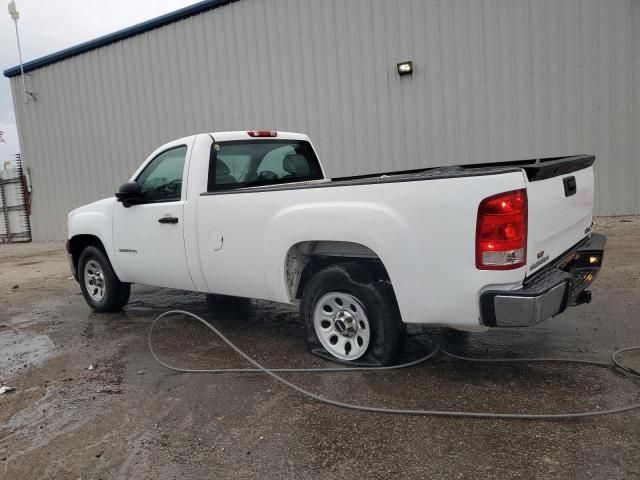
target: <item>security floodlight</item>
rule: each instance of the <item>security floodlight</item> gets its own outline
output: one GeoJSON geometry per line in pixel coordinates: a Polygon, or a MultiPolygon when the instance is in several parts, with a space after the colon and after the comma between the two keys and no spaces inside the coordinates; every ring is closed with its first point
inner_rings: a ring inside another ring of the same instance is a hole
{"type": "Polygon", "coordinates": [[[412,74],[413,70],[413,62],[411,61],[406,61],[397,64],[397,71],[399,75],[403,75],[412,74]]]}

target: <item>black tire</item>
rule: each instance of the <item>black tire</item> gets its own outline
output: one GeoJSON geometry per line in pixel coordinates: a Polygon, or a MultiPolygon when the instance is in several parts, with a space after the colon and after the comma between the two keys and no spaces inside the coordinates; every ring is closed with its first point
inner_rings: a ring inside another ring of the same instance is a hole
{"type": "Polygon", "coordinates": [[[109,260],[104,252],[100,249],[94,246],[88,246],[82,252],[79,258],[78,265],[78,277],[82,293],[88,305],[94,310],[101,313],[119,311],[128,303],[130,295],[130,284],[121,282],[113,270],[109,260]],[[85,276],[85,268],[89,262],[94,262],[98,264],[101,270],[101,274],[104,284],[103,295],[101,299],[94,298],[88,290],[91,286],[86,285],[85,276]]]}
{"type": "Polygon", "coordinates": [[[364,267],[355,263],[347,263],[327,266],[315,274],[304,288],[300,304],[300,315],[306,327],[306,341],[310,351],[326,359],[341,363],[363,366],[384,366],[392,364],[402,352],[406,336],[406,325],[402,322],[391,284],[386,282],[373,280],[364,267]],[[314,323],[314,311],[319,300],[329,292],[341,292],[355,297],[364,309],[370,328],[370,338],[368,348],[362,356],[353,360],[340,359],[325,349],[317,335],[314,323]]]}
{"type": "Polygon", "coordinates": [[[245,318],[252,315],[253,311],[251,299],[247,298],[215,294],[206,294],[206,300],[209,311],[214,315],[223,317],[236,319],[245,318]]]}

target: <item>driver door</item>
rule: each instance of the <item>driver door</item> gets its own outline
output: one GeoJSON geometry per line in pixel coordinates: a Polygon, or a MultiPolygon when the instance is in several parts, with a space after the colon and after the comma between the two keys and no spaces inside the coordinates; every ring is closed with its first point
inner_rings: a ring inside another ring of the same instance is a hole
{"type": "Polygon", "coordinates": [[[117,263],[120,268],[123,281],[178,289],[195,290],[194,284],[190,277],[187,264],[184,240],[184,207],[186,196],[186,182],[183,188],[183,179],[186,175],[186,161],[188,150],[187,145],[178,145],[169,148],[153,158],[139,174],[135,180],[140,184],[142,202],[127,208],[120,202],[116,203],[113,219],[113,238],[117,263]]]}

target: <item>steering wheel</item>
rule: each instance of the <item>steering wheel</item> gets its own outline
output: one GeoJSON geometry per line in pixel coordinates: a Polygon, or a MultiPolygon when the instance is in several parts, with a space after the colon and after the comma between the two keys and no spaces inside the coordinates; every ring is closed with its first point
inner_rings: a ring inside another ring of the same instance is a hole
{"type": "Polygon", "coordinates": [[[162,190],[167,193],[172,194],[180,193],[181,192],[182,180],[180,179],[175,179],[166,184],[162,187],[162,190]]]}

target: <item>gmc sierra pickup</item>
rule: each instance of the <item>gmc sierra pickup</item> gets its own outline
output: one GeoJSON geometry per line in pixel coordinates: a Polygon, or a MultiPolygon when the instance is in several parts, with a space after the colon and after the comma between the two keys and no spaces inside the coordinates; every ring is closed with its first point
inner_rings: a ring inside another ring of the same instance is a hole
{"type": "Polygon", "coordinates": [[[469,331],[481,331],[493,327],[528,327],[558,314],[570,306],[591,301],[587,288],[601,268],[605,237],[592,232],[594,156],[585,155],[485,164],[441,167],[331,179],[327,178],[307,135],[272,131],[238,131],[195,135],[170,142],[155,150],[114,196],[76,209],[68,214],[68,250],[71,267],[88,304],[96,311],[107,312],[123,308],[129,300],[130,284],[135,283],[235,297],[256,298],[292,304],[299,300],[301,317],[307,329],[307,343],[313,352],[338,361],[365,364],[390,364],[402,350],[407,323],[436,325],[469,331]]]}

